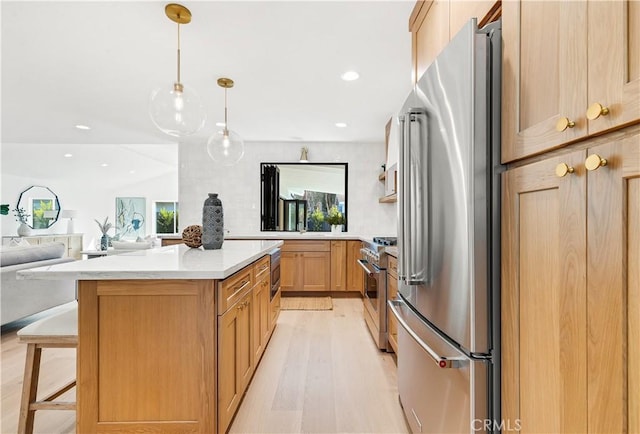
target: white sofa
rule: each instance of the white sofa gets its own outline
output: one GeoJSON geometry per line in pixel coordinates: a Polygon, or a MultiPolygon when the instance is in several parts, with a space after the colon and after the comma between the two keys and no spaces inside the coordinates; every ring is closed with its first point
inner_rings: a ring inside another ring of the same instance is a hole
{"type": "Polygon", "coordinates": [[[16,275],[17,271],[32,268],[74,261],[73,258],[64,257],[65,247],[64,243],[54,242],[37,245],[22,245],[14,247],[2,246],[0,253],[0,271],[1,275],[0,298],[0,321],[2,325],[68,302],[76,300],[76,280],[17,280],[16,275]]]}

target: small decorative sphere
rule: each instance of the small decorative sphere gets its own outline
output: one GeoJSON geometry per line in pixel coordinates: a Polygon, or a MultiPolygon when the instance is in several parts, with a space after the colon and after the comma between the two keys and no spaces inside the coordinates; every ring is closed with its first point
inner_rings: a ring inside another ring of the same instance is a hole
{"type": "Polygon", "coordinates": [[[184,242],[188,247],[195,248],[202,246],[202,225],[190,225],[183,230],[182,234],[182,238],[184,242]]]}

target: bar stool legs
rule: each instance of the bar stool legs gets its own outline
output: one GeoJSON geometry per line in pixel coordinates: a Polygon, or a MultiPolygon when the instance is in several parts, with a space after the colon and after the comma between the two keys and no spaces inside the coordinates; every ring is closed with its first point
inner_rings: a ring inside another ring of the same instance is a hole
{"type": "Polygon", "coordinates": [[[76,410],[76,402],[53,401],[76,385],[75,379],[40,400],[37,397],[39,377],[41,366],[42,352],[43,348],[66,348],[77,349],[78,334],[77,329],[77,303],[73,302],[61,312],[36,321],[17,332],[19,342],[27,344],[26,358],[18,426],[18,434],[33,434],[35,414],[36,410],[76,410]]]}
{"type": "Polygon", "coordinates": [[[21,406],[20,411],[18,429],[18,434],[29,434],[33,433],[35,414],[36,410],[76,410],[76,402],[52,402],[57,398],[75,386],[76,380],[71,381],[59,389],[38,401],[37,400],[38,383],[40,370],[40,365],[42,354],[42,348],[60,347],[65,348],[75,348],[76,344],[44,344],[28,343],[27,348],[21,406]]]}

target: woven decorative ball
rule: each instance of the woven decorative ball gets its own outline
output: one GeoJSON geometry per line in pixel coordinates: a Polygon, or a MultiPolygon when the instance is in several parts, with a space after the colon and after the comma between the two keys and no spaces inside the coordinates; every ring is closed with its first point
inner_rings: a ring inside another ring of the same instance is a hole
{"type": "Polygon", "coordinates": [[[195,248],[202,246],[202,226],[198,225],[190,225],[183,230],[182,234],[182,238],[184,242],[188,247],[195,248]]]}

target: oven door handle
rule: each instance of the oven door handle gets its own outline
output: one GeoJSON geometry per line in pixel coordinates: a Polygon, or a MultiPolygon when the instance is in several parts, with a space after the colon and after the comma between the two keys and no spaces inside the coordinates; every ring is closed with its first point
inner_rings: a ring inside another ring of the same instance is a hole
{"type": "Polygon", "coordinates": [[[357,261],[358,263],[365,271],[370,277],[375,277],[376,274],[380,274],[381,273],[381,269],[374,264],[369,263],[367,260],[362,259],[358,259],[357,261]],[[366,266],[369,265],[373,267],[374,271],[372,271],[366,266]]]}

